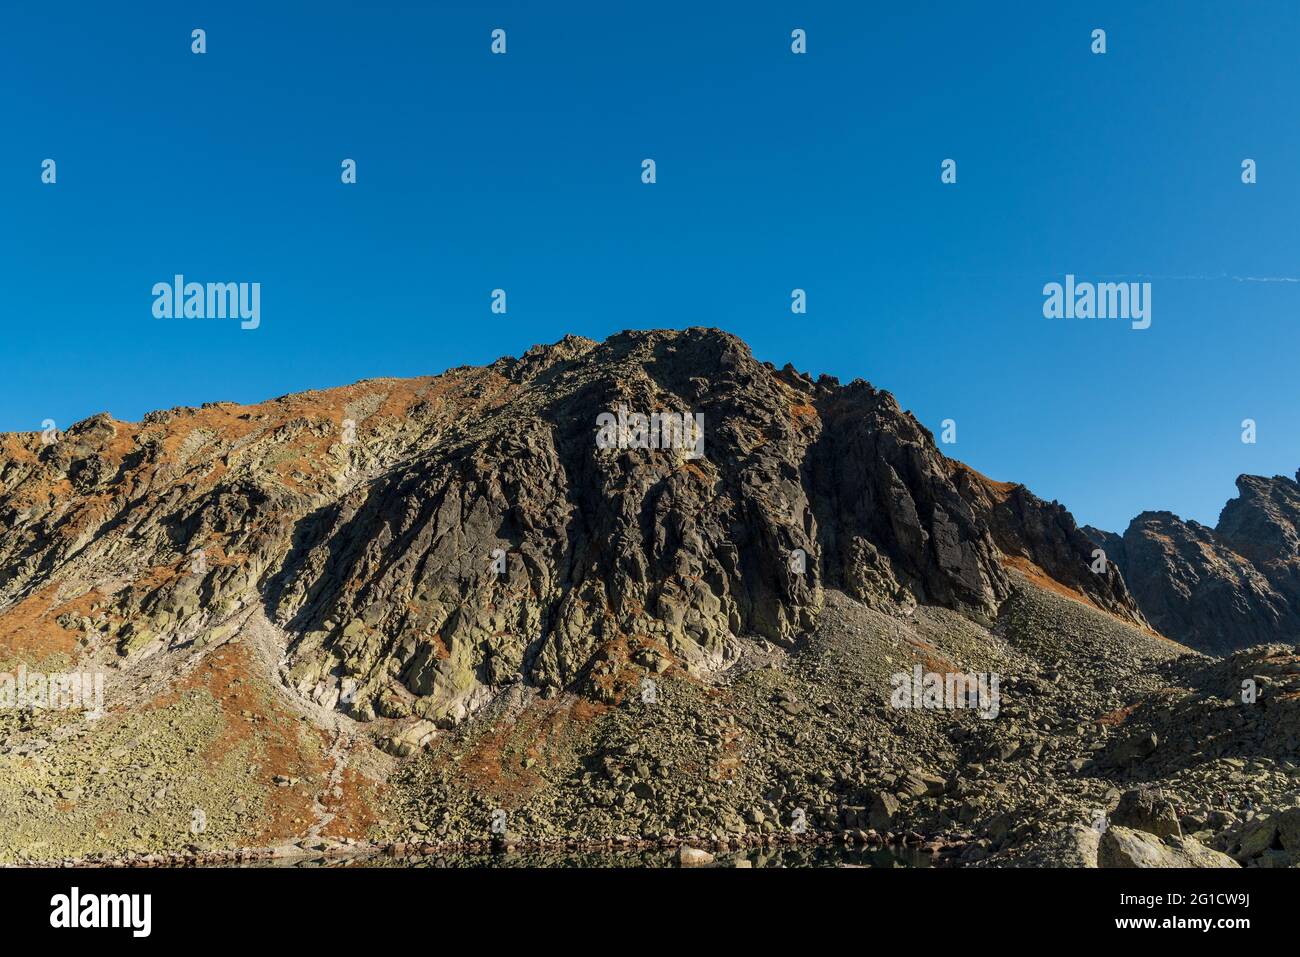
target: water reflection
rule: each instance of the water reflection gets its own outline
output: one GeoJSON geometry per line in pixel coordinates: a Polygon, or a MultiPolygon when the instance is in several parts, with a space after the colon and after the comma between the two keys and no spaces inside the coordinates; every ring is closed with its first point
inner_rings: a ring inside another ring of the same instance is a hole
{"type": "MultiPolygon", "coordinates": [[[[655,868],[676,867],[675,851],[668,849],[647,850],[519,851],[504,854],[474,853],[418,855],[406,857],[392,857],[380,854],[343,859],[301,859],[279,862],[280,866],[309,867],[454,868],[655,868]]],[[[761,848],[715,853],[715,867],[787,868],[796,867],[929,867],[932,857],[916,848],[877,849],[831,845],[823,846],[761,848]]]]}

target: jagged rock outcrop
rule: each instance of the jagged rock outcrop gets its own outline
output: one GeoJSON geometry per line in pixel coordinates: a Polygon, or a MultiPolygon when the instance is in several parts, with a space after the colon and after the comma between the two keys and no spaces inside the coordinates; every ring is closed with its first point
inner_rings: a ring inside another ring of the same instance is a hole
{"type": "Polygon", "coordinates": [[[1166,511],[1145,511],[1132,521],[1122,537],[1093,528],[1084,529],[1118,567],[1143,614],[1162,633],[1200,651],[1220,655],[1257,644],[1275,641],[1294,641],[1300,638],[1300,484],[1283,477],[1266,478],[1243,475],[1236,480],[1240,496],[1227,503],[1214,530],[1166,511]]]}
{"type": "Polygon", "coordinates": [[[1229,501],[1222,511],[1215,530],[1218,537],[1252,564],[1295,609],[1300,608],[1300,470],[1294,480],[1281,476],[1271,478],[1243,475],[1237,481],[1238,497],[1229,501]]]}
{"type": "MultiPolygon", "coordinates": [[[[57,619],[48,651],[105,647],[133,662],[161,649],[218,641],[239,617],[260,608],[284,629],[286,680],[313,701],[360,718],[416,718],[441,726],[461,720],[505,685],[520,683],[548,691],[570,686],[615,701],[649,660],[699,674],[725,666],[752,636],[790,647],[812,628],[829,587],[885,609],[935,604],[990,620],[1011,590],[1011,569],[1037,575],[1123,619],[1142,622],[1118,575],[1089,572],[1091,546],[1063,507],[984,479],[943,457],[930,434],[888,394],[859,380],[846,386],[757,362],[736,337],[713,330],[617,334],[602,344],[573,336],[515,358],[419,380],[375,380],[245,407],[227,403],[153,413],[136,426],[96,415],[49,442],[40,436],[5,436],[0,451],[0,620],[57,619]]],[[[16,631],[0,634],[0,656],[22,650],[16,631]]]]}

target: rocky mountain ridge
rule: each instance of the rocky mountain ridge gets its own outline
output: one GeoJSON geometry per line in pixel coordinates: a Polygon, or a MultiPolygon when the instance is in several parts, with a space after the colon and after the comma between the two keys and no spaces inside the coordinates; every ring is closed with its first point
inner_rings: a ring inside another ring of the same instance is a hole
{"type": "MultiPolygon", "coordinates": [[[[413,380],[377,379],[246,406],[226,402],[154,412],[135,424],[95,415],[58,435],[0,435],[0,669],[107,674],[106,713],[91,721],[75,711],[0,708],[0,862],[225,853],[462,846],[479,843],[780,845],[807,840],[928,840],[966,863],[1038,863],[1064,832],[1116,807],[1117,786],[1173,784],[1182,827],[1225,853],[1253,821],[1244,801],[1282,803],[1299,773],[1291,751],[1300,718],[1295,654],[1277,647],[1228,658],[1215,667],[1152,629],[1115,562],[1094,573],[1093,542],[1063,507],[943,456],[930,433],[886,391],[757,362],[741,340],[716,330],[625,332],[600,343],[574,336],[491,364],[413,380]],[[898,709],[890,698],[896,677],[913,671],[1000,675],[1002,692],[995,720],[966,709],[898,709]],[[1264,706],[1244,713],[1234,697],[1240,675],[1257,677],[1264,706]]],[[[1261,491],[1260,504],[1233,525],[1262,544],[1289,504],[1261,491]]],[[[1240,860],[1288,860],[1280,823],[1265,848],[1249,837],[1240,860]]],[[[1106,859],[1162,854],[1131,836],[1106,859]]],[[[1288,566],[1262,550],[1255,560],[1283,587],[1288,566]]],[[[1096,840],[1068,853],[1091,864],[1101,859],[1096,840]]]]}
{"type": "Polygon", "coordinates": [[[1300,638],[1300,472],[1296,478],[1241,475],[1237,480],[1238,497],[1227,502],[1214,529],[1164,511],[1148,511],[1136,516],[1122,536],[1089,527],[1085,531],[1119,567],[1132,594],[1147,619],[1164,634],[1188,646],[1215,655],[1269,642],[1294,642],[1300,638]]]}
{"type": "Polygon", "coordinates": [[[1142,622],[1119,574],[1088,572],[1089,544],[1062,506],[1045,504],[1021,487],[990,482],[941,455],[930,434],[887,394],[859,381],[845,386],[762,365],[732,335],[695,328],[681,333],[627,333],[600,344],[574,337],[489,366],[406,383],[381,380],[244,407],[224,403],[153,413],[137,426],[96,415],[43,446],[41,436],[6,435],[0,465],[0,607],[14,620],[37,608],[63,626],[61,648],[108,642],[133,662],[165,647],[214,641],[236,615],[259,604],[288,635],[289,680],[298,690],[363,720],[414,715],[439,723],[457,722],[502,686],[518,679],[544,690],[585,682],[609,695],[600,656],[664,651],[695,671],[710,671],[737,657],[737,641],[754,635],[788,647],[814,623],[828,586],[882,608],[934,604],[991,617],[1009,593],[1008,566],[1033,567],[1111,614],[1142,622]],[[703,456],[681,449],[600,449],[594,438],[599,415],[621,409],[701,414],[706,427],[703,456]]]}

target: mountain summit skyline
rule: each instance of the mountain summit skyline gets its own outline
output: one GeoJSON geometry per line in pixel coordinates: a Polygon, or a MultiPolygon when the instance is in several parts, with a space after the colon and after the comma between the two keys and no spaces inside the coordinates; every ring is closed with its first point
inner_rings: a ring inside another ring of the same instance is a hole
{"type": "Polygon", "coordinates": [[[575,335],[488,364],[415,379],[376,379],[244,405],[229,402],[156,410],[129,424],[100,413],[59,432],[0,435],[0,861],[224,861],[303,855],[405,854],[410,847],[605,846],[617,838],[663,852],[843,842],[882,849],[923,834],[936,861],[1102,867],[1148,855],[1211,867],[1290,859],[1295,847],[1259,844],[1235,800],[1283,803],[1300,737],[1300,657],[1295,654],[1300,485],[1247,476],[1214,532],[1147,512],[1120,537],[1079,526],[1067,508],[945,456],[933,435],[886,390],[759,361],[736,335],[700,328],[620,332],[601,342],[575,335]],[[1179,795],[1153,821],[1129,808],[1153,781],[1179,795]],[[1117,843],[1129,825],[1190,835],[1175,847],[1117,843]],[[1108,813],[1123,786],[1110,838],[1078,824],[1108,813]],[[1234,770],[1247,757],[1269,770],[1246,779],[1234,770]],[[1248,676],[1250,711],[1233,701],[1248,676]]]}
{"type": "MultiPolygon", "coordinates": [[[[1119,533],[1076,523],[1066,503],[1049,507],[1058,510],[1072,559],[1057,554],[1048,560],[1051,575],[1097,600],[1096,581],[1079,574],[1079,564],[1089,565],[1091,544],[1105,549],[1107,562],[1124,576],[1117,607],[1107,594],[1099,603],[1145,625],[1152,622],[1168,637],[1217,654],[1266,640],[1287,640],[1300,622],[1300,586],[1295,585],[1300,559],[1300,495],[1296,478],[1241,475],[1236,481],[1240,496],[1223,506],[1220,524],[1240,530],[1230,540],[1218,541],[1206,527],[1163,510],[1144,509],[1119,533]],[[1168,550],[1170,538],[1207,539],[1180,558],[1168,550]],[[1221,552],[1202,567],[1207,548],[1221,552]],[[1206,602],[1227,604],[1207,614],[1206,602]]],[[[623,396],[585,410],[597,449],[660,448],[660,417],[667,417],[662,448],[668,451],[670,437],[685,442],[678,451],[688,460],[704,458],[705,414],[661,409],[654,398],[640,413],[623,396]],[[642,440],[627,440],[639,417],[642,440]]],[[[674,352],[680,344],[750,357],[748,347],[734,335],[701,327],[684,330],[625,331],[602,343],[570,334],[554,344],[533,346],[519,359],[504,356],[486,369],[528,368],[574,355],[608,355],[607,363],[643,342],[661,343],[674,352]]],[[[198,408],[182,407],[148,412],[139,423],[120,422],[104,412],[72,425],[65,436],[52,427],[24,438],[20,432],[5,437],[9,448],[27,447],[53,463],[101,435],[120,436],[120,426],[139,438],[155,423],[209,418],[210,410],[239,408],[234,402],[211,402],[198,408]]],[[[934,434],[898,405],[891,392],[879,392],[923,436],[965,500],[993,517],[1010,507],[1023,522],[1021,501],[1034,510],[1050,508],[1022,483],[991,480],[945,452],[934,434]]],[[[366,390],[378,383],[395,383],[400,392],[418,393],[424,382],[448,382],[477,370],[461,366],[441,376],[407,380],[375,379],[267,400],[248,408],[296,407],[318,395],[338,396],[366,390]]],[[[365,423],[336,410],[332,401],[327,407],[342,441],[310,448],[347,454],[360,438],[364,449],[365,423]]],[[[75,488],[108,468],[100,454],[69,465],[75,488]]],[[[841,389],[837,378],[823,375],[815,379],[787,364],[777,378],[798,386],[815,381],[819,388],[841,389]]],[[[555,425],[568,434],[582,433],[582,415],[572,415],[555,425]]],[[[321,462],[303,459],[304,475],[320,471],[321,462]]],[[[877,391],[863,379],[855,379],[847,389],[877,391]]],[[[936,596],[920,586],[915,598],[928,602],[936,596]]],[[[1024,551],[1024,543],[1015,541],[1006,552],[1024,551]]],[[[1006,521],[989,526],[995,537],[1006,521]]],[[[15,461],[8,468],[12,483],[15,461]]],[[[760,364],[775,372],[773,363],[760,364]]]]}

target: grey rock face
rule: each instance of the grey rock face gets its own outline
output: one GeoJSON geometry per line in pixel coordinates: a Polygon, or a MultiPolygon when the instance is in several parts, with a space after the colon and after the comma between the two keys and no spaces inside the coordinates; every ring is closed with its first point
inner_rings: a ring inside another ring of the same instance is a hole
{"type": "Polygon", "coordinates": [[[1169,512],[1148,512],[1136,517],[1126,532],[1117,559],[1139,606],[1154,626],[1164,634],[1198,650],[1218,654],[1300,633],[1300,616],[1287,598],[1254,566],[1209,529],[1194,522],[1183,522],[1169,512]]]}

